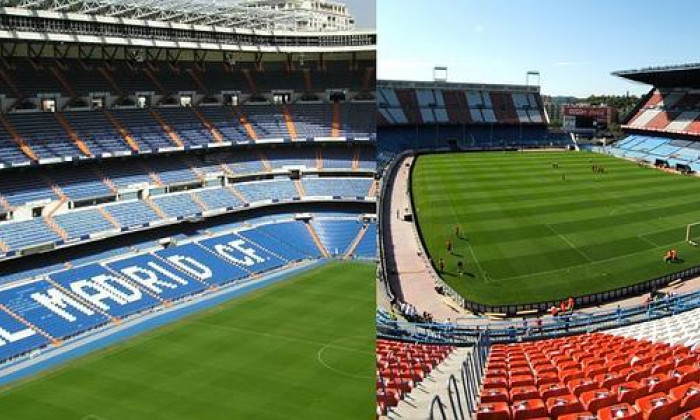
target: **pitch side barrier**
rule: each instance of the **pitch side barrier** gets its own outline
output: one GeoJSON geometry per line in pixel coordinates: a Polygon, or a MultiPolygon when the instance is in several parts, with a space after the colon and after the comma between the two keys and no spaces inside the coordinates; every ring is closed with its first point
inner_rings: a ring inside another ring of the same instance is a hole
{"type": "MultiPolygon", "coordinates": [[[[261,273],[281,269],[302,260],[322,258],[321,251],[297,248],[294,244],[281,244],[273,249],[267,248],[247,236],[257,228],[253,228],[196,240],[185,244],[102,263],[94,263],[50,274],[42,278],[12,284],[0,289],[0,364],[29,356],[47,346],[58,346],[64,341],[97,329],[119,324],[134,315],[157,311],[190,299],[197,295],[254,279],[261,273]]],[[[282,222],[273,224],[283,230],[285,224],[294,222],[282,222]]]]}
{"type": "Polygon", "coordinates": [[[378,337],[416,342],[458,345],[472,344],[481,336],[486,335],[492,343],[507,343],[554,338],[562,336],[596,332],[657,319],[700,308],[700,290],[686,294],[662,297],[643,305],[602,311],[568,314],[555,317],[542,318],[540,326],[533,319],[519,320],[490,321],[486,323],[481,320],[471,320],[459,319],[451,323],[414,323],[403,321],[384,321],[376,327],[378,337]]]}
{"type": "MultiPolygon", "coordinates": [[[[569,296],[563,296],[555,300],[516,304],[508,304],[492,305],[471,301],[464,298],[443,281],[430,261],[425,250],[427,249],[418,218],[414,216],[413,221],[417,238],[423,251],[423,258],[430,274],[437,284],[442,286],[445,294],[449,296],[462,307],[474,313],[480,314],[489,313],[498,314],[508,317],[514,317],[520,314],[547,313],[550,308],[559,306],[562,300],[568,299],[569,296]]],[[[700,266],[695,266],[670,274],[634,284],[600,292],[577,296],[572,296],[576,308],[596,306],[603,304],[617,301],[655,291],[667,286],[671,283],[686,280],[700,275],[700,266]]],[[[420,150],[405,152],[403,156],[412,154],[416,157],[425,154],[441,154],[455,151],[442,149],[440,150],[420,150]]],[[[412,182],[414,165],[411,166],[408,185],[412,213],[415,214],[415,206],[412,188],[412,182]]],[[[477,150],[462,150],[466,152],[475,152],[484,151],[489,149],[481,149],[477,150]]],[[[490,149],[491,150],[515,151],[517,149],[490,149]]]]}

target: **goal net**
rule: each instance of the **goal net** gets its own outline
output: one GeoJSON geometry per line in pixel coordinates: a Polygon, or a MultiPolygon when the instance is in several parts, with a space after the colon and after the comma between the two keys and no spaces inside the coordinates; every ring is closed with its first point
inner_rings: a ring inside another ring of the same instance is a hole
{"type": "Polygon", "coordinates": [[[692,223],[687,225],[686,230],[686,242],[693,246],[697,246],[700,242],[700,222],[695,222],[697,223],[692,223]]]}

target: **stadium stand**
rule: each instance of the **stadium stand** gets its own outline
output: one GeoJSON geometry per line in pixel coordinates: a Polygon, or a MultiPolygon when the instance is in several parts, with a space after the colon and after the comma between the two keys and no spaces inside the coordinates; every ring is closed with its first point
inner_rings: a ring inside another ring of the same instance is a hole
{"type": "MultiPolygon", "coordinates": [[[[262,273],[282,268],[296,261],[320,259],[324,255],[313,238],[307,222],[294,219],[293,215],[283,213],[271,218],[251,219],[244,225],[223,230],[214,235],[200,235],[171,247],[163,248],[152,242],[143,249],[129,255],[122,249],[112,250],[95,258],[98,262],[88,259],[74,262],[71,268],[58,265],[23,274],[27,280],[17,281],[17,277],[3,277],[0,289],[0,328],[11,333],[10,342],[0,341],[0,356],[3,362],[95,329],[118,325],[114,321],[149,311],[166,303],[207,292],[211,286],[221,286],[250,280],[253,273],[262,273]],[[33,273],[37,278],[29,279],[33,273]]],[[[325,229],[346,231],[348,223],[359,227],[358,213],[325,213],[321,217],[325,229]]],[[[347,249],[355,238],[349,234],[343,247],[347,249]]],[[[373,257],[368,250],[363,256],[373,257]]],[[[339,244],[340,239],[334,238],[334,243],[339,244]]]]}
{"type": "Polygon", "coordinates": [[[546,125],[547,117],[537,88],[528,86],[474,85],[455,83],[410,82],[396,81],[379,81],[377,93],[378,107],[378,131],[381,136],[380,151],[394,153],[409,149],[459,148],[463,149],[517,147],[564,147],[572,144],[572,139],[563,133],[549,132],[546,125]]]}

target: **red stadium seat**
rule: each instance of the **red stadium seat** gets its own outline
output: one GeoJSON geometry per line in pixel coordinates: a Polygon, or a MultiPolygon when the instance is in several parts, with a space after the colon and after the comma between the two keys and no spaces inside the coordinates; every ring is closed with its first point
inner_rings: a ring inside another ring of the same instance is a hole
{"type": "Polygon", "coordinates": [[[642,398],[636,401],[635,405],[643,414],[645,420],[664,420],[669,419],[678,413],[680,404],[680,401],[673,399],[660,392],[642,398]]]}
{"type": "Polygon", "coordinates": [[[510,409],[508,404],[503,402],[496,402],[494,403],[482,403],[478,405],[476,412],[476,420],[510,420],[511,416],[510,409]]]}
{"type": "Polygon", "coordinates": [[[617,399],[616,395],[606,389],[601,388],[581,393],[580,400],[587,411],[595,413],[604,407],[615,405],[617,403],[617,399]]]}
{"type": "Polygon", "coordinates": [[[597,418],[600,420],[643,420],[643,414],[632,405],[626,403],[622,403],[607,407],[602,408],[598,411],[597,418]]]}
{"type": "Polygon", "coordinates": [[[546,400],[546,406],[550,417],[559,417],[559,415],[576,413],[582,411],[583,407],[576,397],[572,395],[565,395],[563,396],[553,397],[546,400]]]}
{"type": "Polygon", "coordinates": [[[548,415],[547,409],[544,403],[541,399],[533,399],[529,400],[525,400],[516,402],[511,405],[512,416],[513,420],[518,420],[533,419],[539,417],[547,417],[548,415]]]}
{"type": "Polygon", "coordinates": [[[489,388],[491,389],[486,389],[482,392],[480,397],[480,401],[484,403],[504,402],[506,403],[510,402],[509,392],[507,388],[489,388]]]}

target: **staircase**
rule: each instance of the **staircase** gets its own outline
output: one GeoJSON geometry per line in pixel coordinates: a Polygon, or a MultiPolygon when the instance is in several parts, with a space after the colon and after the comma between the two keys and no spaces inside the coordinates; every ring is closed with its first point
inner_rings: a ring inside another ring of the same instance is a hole
{"type": "Polygon", "coordinates": [[[320,148],[316,150],[316,169],[318,170],[322,170],[323,168],[323,162],[322,149],[320,148]]]}
{"type": "Polygon", "coordinates": [[[208,207],[195,192],[190,192],[190,195],[193,202],[203,211],[208,211],[209,209],[208,207]]]}
{"type": "Polygon", "coordinates": [[[0,304],[0,310],[4,311],[10,316],[22,324],[30,328],[49,340],[56,346],[60,345],[61,341],[53,337],[44,331],[23,318],[16,314],[4,305],[0,304]]]}
{"type": "Polygon", "coordinates": [[[98,178],[100,178],[105,185],[109,188],[112,193],[117,194],[118,192],[118,186],[110,179],[106,176],[96,167],[91,167],[91,168],[98,178]]]}
{"type": "Polygon", "coordinates": [[[48,216],[44,216],[43,219],[46,225],[52,229],[63,241],[67,241],[69,237],[65,231],[59,226],[58,225],[52,217],[48,216]]]}
{"type": "Polygon", "coordinates": [[[227,187],[231,193],[233,193],[242,203],[246,204],[249,202],[247,198],[238,190],[234,187],[234,186],[231,185],[227,186],[227,187]]]}
{"type": "Polygon", "coordinates": [[[353,151],[352,165],[351,167],[353,171],[357,171],[359,168],[359,156],[360,152],[359,148],[355,148],[353,151]]]}
{"type": "Polygon", "coordinates": [[[306,195],[306,193],[302,183],[300,179],[295,179],[294,182],[296,189],[299,195],[299,197],[305,197],[306,195]]]}
{"type": "Polygon", "coordinates": [[[101,206],[100,205],[97,209],[104,219],[106,219],[115,229],[120,230],[121,230],[121,226],[115,218],[110,214],[101,206]]]}
{"type": "Polygon", "coordinates": [[[220,143],[226,141],[226,140],[217,127],[212,124],[198,109],[194,107],[190,107],[193,113],[209,131],[215,142],[220,143]]]}
{"type": "Polygon", "coordinates": [[[149,111],[151,115],[158,123],[168,136],[173,144],[178,147],[184,147],[184,143],[176,131],[172,129],[170,125],[166,122],[164,118],[153,109],[150,109],[149,111]]]}
{"type": "Polygon", "coordinates": [[[448,381],[450,376],[454,374],[458,381],[458,388],[462,389],[460,370],[463,362],[467,357],[473,351],[473,347],[461,347],[452,352],[442,363],[437,366],[402,400],[399,403],[388,415],[388,419],[400,419],[427,418],[430,406],[434,397],[438,395],[442,402],[450,402],[450,397],[448,394],[448,381]]]}
{"type": "Polygon", "coordinates": [[[256,151],[257,155],[264,167],[266,172],[271,172],[272,170],[272,166],[269,161],[261,151],[257,150],[256,151]]]}
{"type": "Polygon", "coordinates": [[[105,68],[101,66],[97,68],[98,72],[100,73],[110,86],[114,92],[116,92],[119,96],[123,95],[123,91],[109,73],[106,68],[105,68]]]}
{"type": "Polygon", "coordinates": [[[149,198],[144,198],[143,201],[163,220],[168,220],[169,218],[158,205],[149,198]]]}
{"type": "Polygon", "coordinates": [[[92,157],[93,155],[90,149],[72,128],[68,122],[65,118],[61,112],[55,112],[54,115],[56,119],[70,138],[81,152],[84,155],[88,157],[92,157]]]}
{"type": "Polygon", "coordinates": [[[0,114],[0,123],[11,137],[12,141],[15,142],[22,152],[32,161],[37,162],[39,158],[18,132],[14,128],[4,115],[0,114]]]}
{"type": "Polygon", "coordinates": [[[282,110],[283,116],[287,130],[293,140],[299,137],[298,136],[294,122],[288,107],[286,104],[282,104],[282,110]]]}
{"type": "Polygon", "coordinates": [[[53,287],[59,290],[65,294],[72,297],[81,304],[106,317],[115,323],[119,323],[119,319],[111,315],[95,305],[86,299],[76,294],[73,294],[67,289],[58,283],[49,278],[44,279],[49,282],[53,287]]]}
{"type": "Polygon", "coordinates": [[[0,251],[4,252],[5,253],[9,252],[9,248],[1,239],[0,242],[0,251]]]}
{"type": "Polygon", "coordinates": [[[0,207],[1,205],[3,209],[8,212],[12,211],[12,207],[9,203],[5,197],[0,194],[0,207]]]}
{"type": "Polygon", "coordinates": [[[234,108],[234,115],[243,126],[246,131],[248,135],[252,140],[256,141],[258,138],[257,134],[245,115],[239,108],[234,108]]]}
{"type": "Polygon", "coordinates": [[[208,91],[207,87],[204,84],[198,73],[193,69],[186,69],[186,70],[192,79],[199,90],[201,92],[206,94],[208,91]]]}
{"type": "Polygon", "coordinates": [[[6,86],[8,86],[13,94],[16,98],[22,98],[25,96],[18,89],[12,80],[12,79],[9,74],[8,74],[4,68],[0,67],[0,78],[2,79],[6,86]]]}
{"type": "Polygon", "coordinates": [[[331,137],[340,137],[341,117],[341,107],[340,102],[336,101],[333,105],[333,113],[331,125],[331,137]]]}
{"type": "Polygon", "coordinates": [[[325,248],[313,227],[311,223],[307,222],[305,225],[318,249],[320,250],[323,257],[328,258],[330,256],[328,252],[325,248]]]}
{"type": "Polygon", "coordinates": [[[247,82],[252,93],[256,93],[257,89],[254,81],[249,69],[243,69],[241,70],[247,82]]]}
{"type": "Polygon", "coordinates": [[[303,69],[303,75],[305,88],[307,92],[309,92],[313,91],[313,88],[311,80],[310,69],[303,69]]]}
{"type": "Polygon", "coordinates": [[[149,68],[144,68],[143,71],[146,76],[156,88],[157,92],[162,95],[163,95],[167,94],[167,90],[164,87],[149,68]]]}
{"type": "Polygon", "coordinates": [[[123,127],[119,121],[108,111],[106,109],[102,109],[103,113],[107,119],[114,127],[125,141],[128,147],[134,152],[139,153],[139,147],[137,143],[125,127],[123,127]]]}
{"type": "Polygon", "coordinates": [[[355,250],[365,235],[365,234],[368,229],[368,225],[364,225],[360,230],[358,234],[349,247],[345,254],[343,258],[348,259],[354,254],[355,250]]]}
{"type": "Polygon", "coordinates": [[[158,174],[151,169],[145,162],[140,162],[143,169],[146,171],[153,183],[160,187],[161,187],[165,186],[158,174]]]}
{"type": "Polygon", "coordinates": [[[55,66],[51,66],[50,69],[54,76],[61,86],[65,92],[69,94],[71,98],[77,98],[80,96],[75,89],[55,66]]]}

